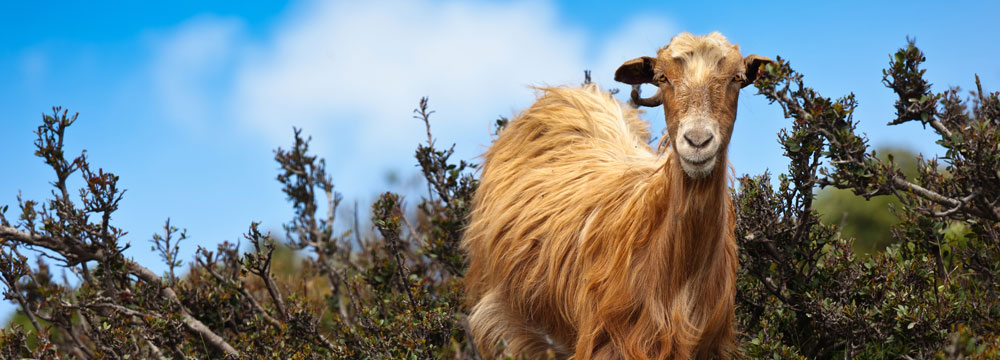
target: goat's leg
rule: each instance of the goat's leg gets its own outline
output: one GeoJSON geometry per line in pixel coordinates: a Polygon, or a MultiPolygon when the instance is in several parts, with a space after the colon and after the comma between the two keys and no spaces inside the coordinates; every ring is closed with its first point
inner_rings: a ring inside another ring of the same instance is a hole
{"type": "Polygon", "coordinates": [[[468,318],[471,331],[481,355],[486,359],[500,358],[501,351],[498,346],[503,342],[507,343],[502,353],[525,359],[543,359],[551,357],[551,347],[544,333],[536,327],[530,325],[518,314],[511,310],[502,297],[494,291],[485,295],[473,308],[468,318]]]}

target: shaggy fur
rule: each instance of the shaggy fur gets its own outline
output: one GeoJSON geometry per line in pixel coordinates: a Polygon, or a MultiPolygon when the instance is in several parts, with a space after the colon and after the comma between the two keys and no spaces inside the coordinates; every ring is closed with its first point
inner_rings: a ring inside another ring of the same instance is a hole
{"type": "MultiPolygon", "coordinates": [[[[466,284],[472,306],[468,324],[484,357],[499,356],[498,344],[506,344],[505,353],[535,358],[553,350],[559,358],[592,359],[648,359],[727,358],[733,342],[735,279],[737,267],[733,209],[729,197],[726,150],[735,115],[735,98],[725,88],[719,96],[731,101],[732,114],[719,121],[721,148],[714,156],[718,164],[700,176],[691,176],[682,169],[674,141],[661,155],[648,145],[648,125],[638,117],[640,111],[629,108],[591,84],[580,88],[546,88],[540,98],[511,122],[486,153],[474,209],[462,243],[470,258],[466,284]]],[[[728,66],[735,48],[722,38],[720,59],[700,57],[698,47],[714,47],[695,43],[693,52],[676,45],[679,36],[658,54],[660,59],[673,58],[666,48],[694,57],[707,68],[687,72],[707,79],[722,71],[713,66],[728,66]]],[[[677,138],[678,116],[666,113],[671,140],[677,138]]],[[[734,75],[722,73],[726,84],[734,75]]],[[[677,106],[679,100],[663,98],[677,106]]]]}

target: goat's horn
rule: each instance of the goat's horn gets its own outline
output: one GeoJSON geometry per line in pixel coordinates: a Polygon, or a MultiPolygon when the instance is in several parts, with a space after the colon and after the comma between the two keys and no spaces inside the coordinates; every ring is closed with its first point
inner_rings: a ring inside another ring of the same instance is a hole
{"type": "Polygon", "coordinates": [[[662,99],[659,91],[653,96],[648,98],[644,98],[640,97],[640,86],[641,85],[637,84],[632,86],[631,99],[633,103],[637,106],[655,107],[661,105],[662,105],[662,99]]]}

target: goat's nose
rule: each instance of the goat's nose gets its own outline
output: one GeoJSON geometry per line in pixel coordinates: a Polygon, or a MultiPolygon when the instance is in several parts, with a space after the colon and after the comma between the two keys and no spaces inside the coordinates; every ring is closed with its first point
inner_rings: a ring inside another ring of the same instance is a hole
{"type": "Polygon", "coordinates": [[[687,143],[693,147],[697,148],[701,148],[707,146],[711,142],[714,137],[711,132],[707,129],[694,129],[686,132],[683,136],[687,143]]]}

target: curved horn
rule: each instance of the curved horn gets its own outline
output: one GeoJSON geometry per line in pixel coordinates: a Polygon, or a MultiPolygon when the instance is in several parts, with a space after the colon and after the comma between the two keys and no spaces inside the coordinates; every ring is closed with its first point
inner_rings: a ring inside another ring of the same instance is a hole
{"type": "Polygon", "coordinates": [[[631,98],[632,102],[637,106],[635,107],[643,106],[650,107],[654,107],[662,105],[662,99],[659,89],[656,94],[648,98],[644,98],[640,97],[641,90],[640,89],[640,84],[636,84],[632,85],[631,98]]]}

